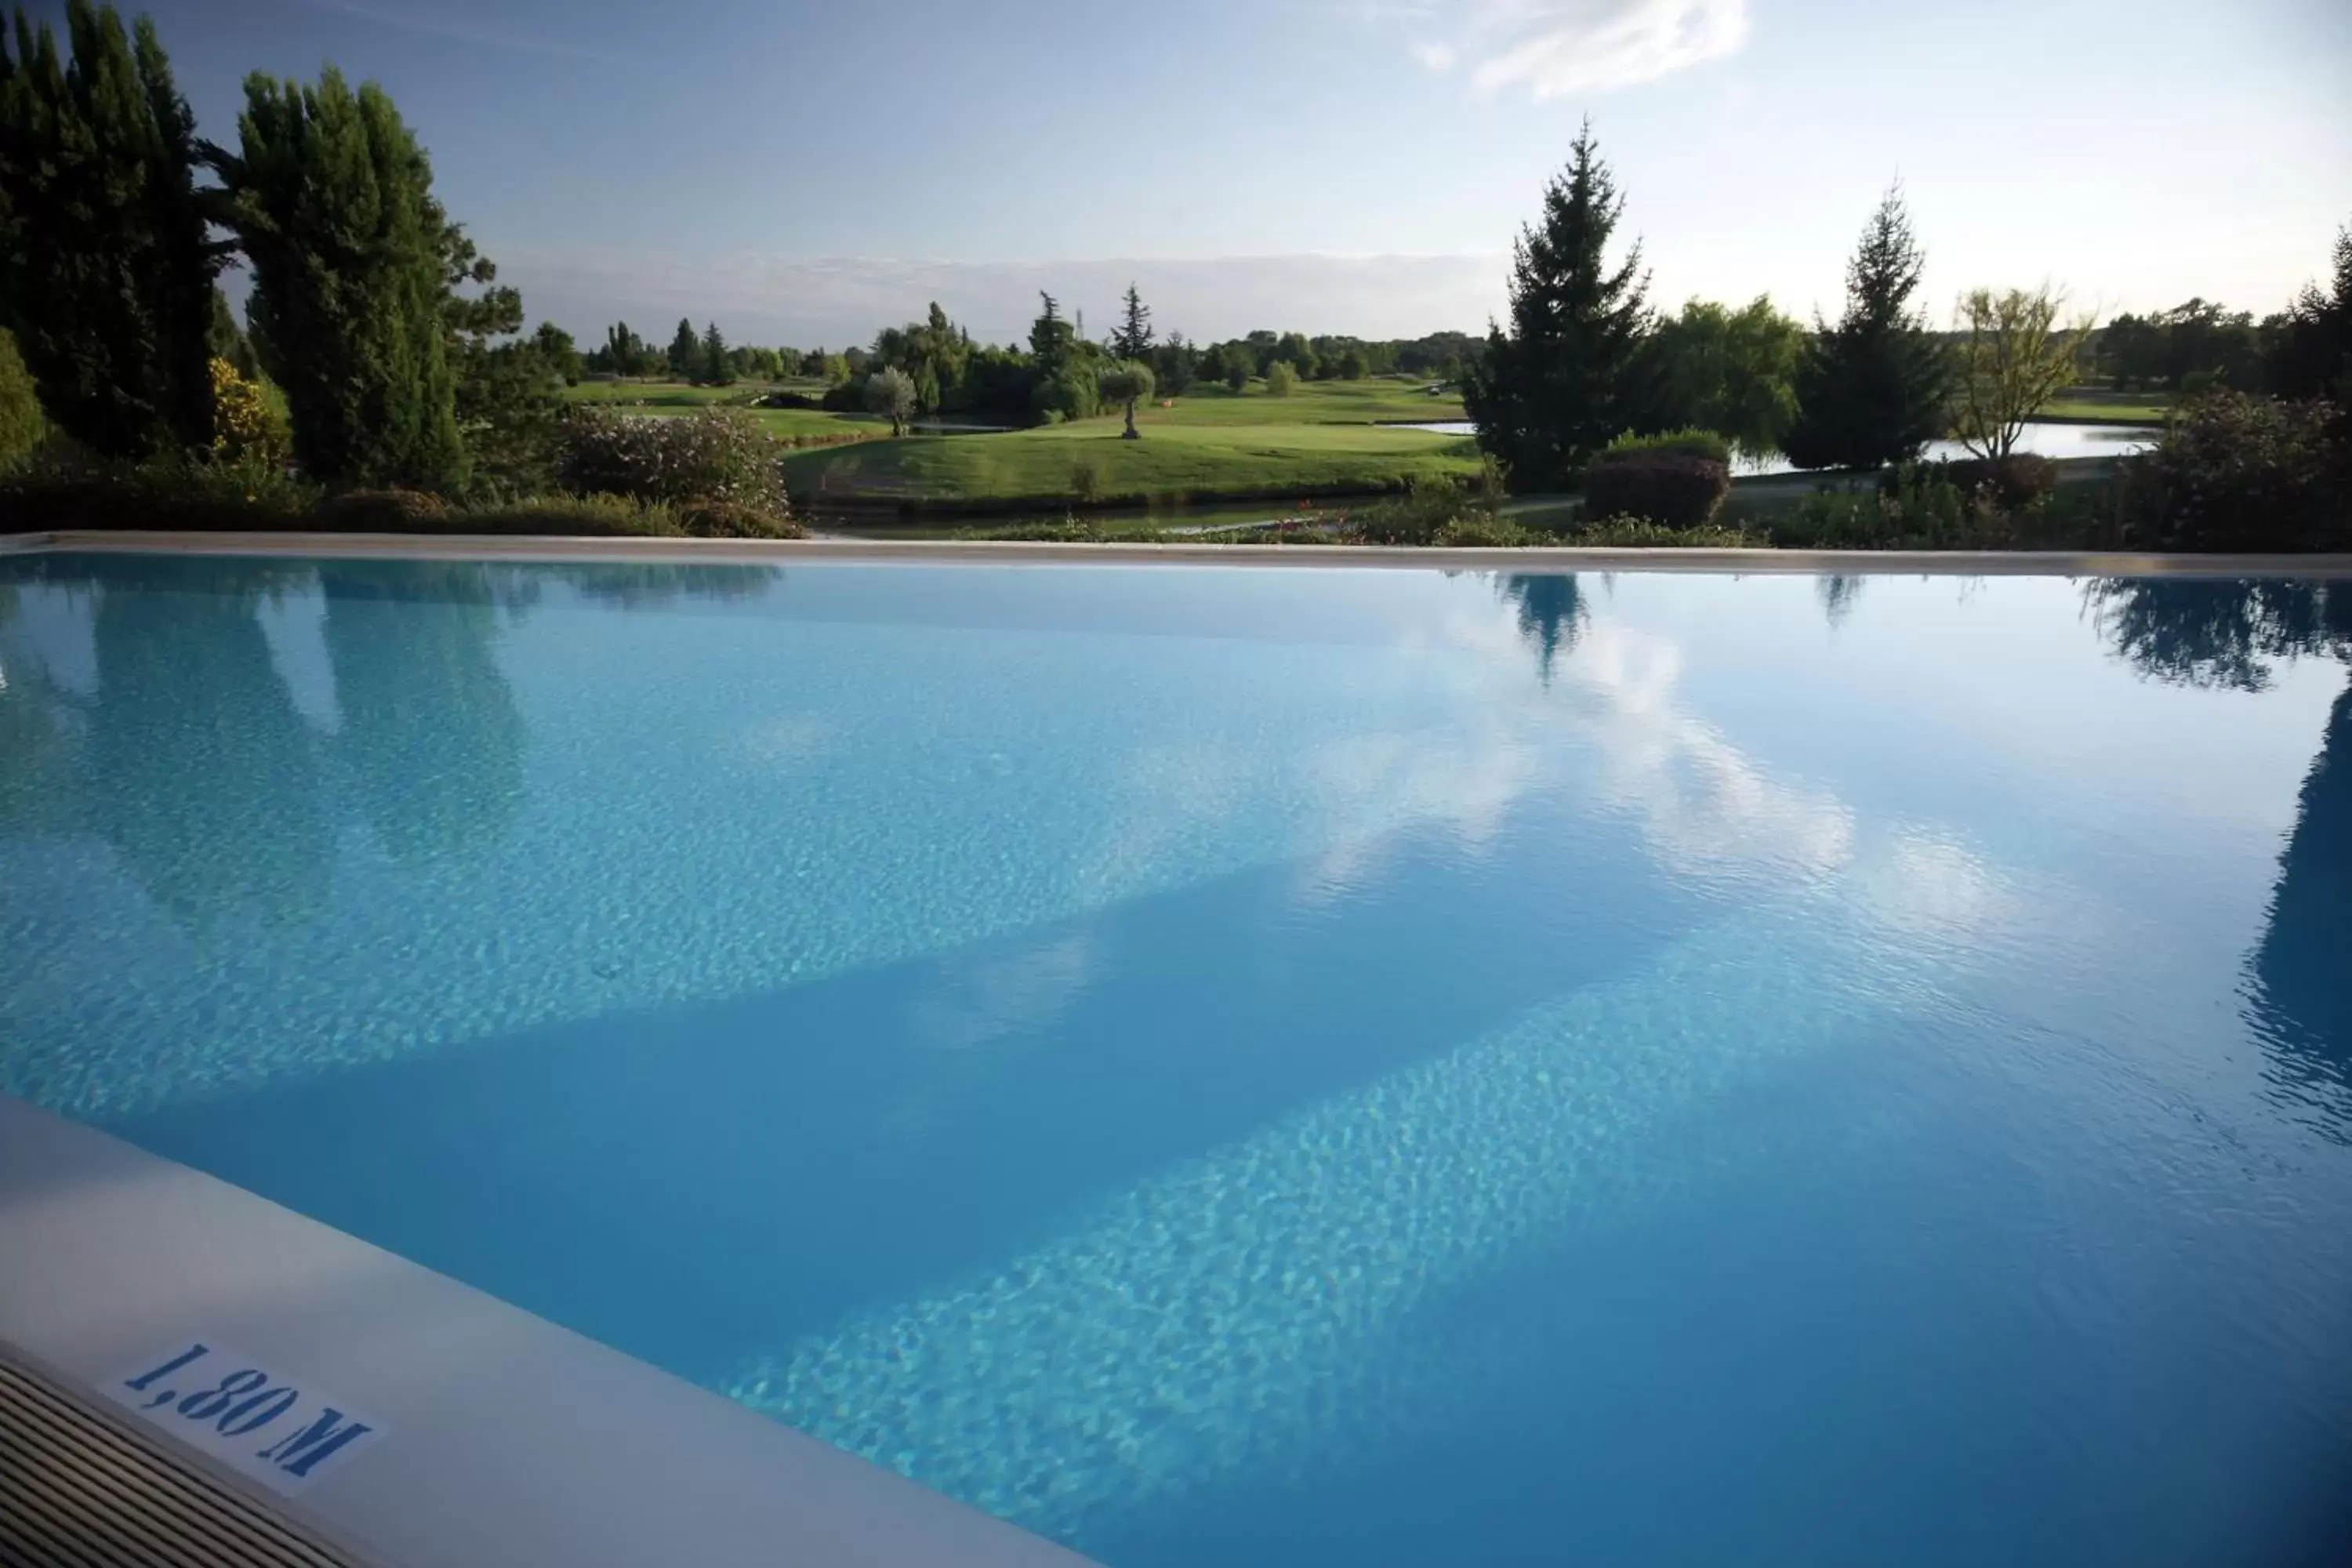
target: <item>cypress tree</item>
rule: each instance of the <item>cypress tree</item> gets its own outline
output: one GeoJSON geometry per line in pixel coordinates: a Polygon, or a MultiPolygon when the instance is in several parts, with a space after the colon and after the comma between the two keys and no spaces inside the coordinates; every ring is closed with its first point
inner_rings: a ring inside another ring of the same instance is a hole
{"type": "Polygon", "coordinates": [[[735,379],[728,346],[719,330],[713,321],[708,325],[698,348],[699,378],[713,385],[730,385],[735,379]]]}
{"type": "Polygon", "coordinates": [[[1490,327],[1485,363],[1463,377],[1464,402],[1483,448],[1505,464],[1514,486],[1524,490],[1568,489],[1580,482],[1586,461],[1616,436],[1643,421],[1636,362],[1649,322],[1638,243],[1612,271],[1605,253],[1622,214],[1623,201],[1607,164],[1601,159],[1588,121],[1575,141],[1567,170],[1548,184],[1540,222],[1525,229],[1517,243],[1510,292],[1510,331],[1490,327]]]}
{"type": "Polygon", "coordinates": [[[68,0],[70,64],[62,65],[49,27],[34,28],[20,7],[14,16],[14,47],[0,28],[0,324],[13,329],[50,416],[68,435],[100,452],[126,458],[210,444],[213,420],[208,338],[219,247],[212,245],[193,179],[198,158],[194,122],[152,23],[142,16],[128,37],[114,7],[68,0]]]}
{"type": "Polygon", "coordinates": [[[1786,455],[1801,468],[1873,468],[1916,457],[1946,428],[1949,358],[1910,303],[1920,281],[1925,258],[1897,186],[1890,188],[1869,221],[1849,267],[1845,310],[1834,329],[1817,323],[1794,380],[1800,412],[1782,439],[1786,455]]]}
{"type": "Polygon", "coordinates": [[[667,353],[668,369],[675,379],[684,381],[695,379],[701,360],[700,342],[688,319],[681,318],[667,353]]]}
{"type": "Polygon", "coordinates": [[[215,154],[228,195],[230,219],[255,275],[248,319],[265,365],[288,395],[297,460],[311,477],[331,482],[445,489],[461,482],[465,470],[449,348],[453,227],[432,197],[430,163],[388,96],[373,82],[353,91],[331,67],[315,87],[257,74],[247,79],[239,155],[215,154]]]}

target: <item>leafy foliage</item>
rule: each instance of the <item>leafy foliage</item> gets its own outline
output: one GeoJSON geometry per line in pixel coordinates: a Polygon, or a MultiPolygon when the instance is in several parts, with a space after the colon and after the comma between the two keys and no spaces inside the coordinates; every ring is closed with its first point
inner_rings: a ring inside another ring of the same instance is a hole
{"type": "Polygon", "coordinates": [[[1795,384],[1800,411],[1780,443],[1790,460],[1802,468],[1871,468],[1916,458],[1944,428],[1948,367],[1945,353],[1911,305],[1925,261],[1898,189],[1891,189],[1873,215],[1849,268],[1845,311],[1836,327],[1818,326],[1800,363],[1795,384]]]}
{"type": "Polygon", "coordinates": [[[30,457],[40,446],[47,434],[47,424],[40,405],[32,375],[19,354],[13,333],[0,328],[0,473],[30,457]]]}
{"type": "Polygon", "coordinates": [[[1300,378],[1296,367],[1289,361],[1276,361],[1268,369],[1265,378],[1266,391],[1270,396],[1288,396],[1295,391],[1300,378]]]}
{"type": "Polygon", "coordinates": [[[906,434],[908,422],[917,410],[919,400],[916,384],[906,372],[894,368],[884,368],[870,374],[865,383],[864,400],[867,410],[890,419],[894,437],[902,437],[906,434]]]}
{"type": "Polygon", "coordinates": [[[1760,296],[1736,311],[1713,301],[1691,300],[1677,317],[1662,321],[1645,344],[1643,373],[1659,422],[1714,431],[1746,452],[1759,454],[1778,450],[1799,410],[1794,378],[1804,350],[1804,331],[1798,322],[1776,310],[1768,297],[1760,296]]]}
{"type": "Polygon", "coordinates": [[[66,434],[98,453],[125,458],[211,444],[210,342],[217,258],[193,181],[197,157],[194,121],[152,23],[142,17],[128,37],[113,6],[67,0],[70,65],[61,65],[53,34],[16,11],[13,49],[0,28],[0,326],[13,330],[47,414],[66,434]]]}
{"type": "Polygon", "coordinates": [[[2082,348],[2094,324],[2086,319],[2068,327],[2061,323],[2064,298],[2045,287],[2032,290],[2012,289],[2000,293],[1979,288],[1964,297],[1958,311],[1961,332],[1954,381],[1954,435],[1975,456],[1997,465],[2012,455],[2028,419],[2078,380],[2082,348]]]}
{"type": "Polygon", "coordinates": [[[2154,449],[2126,460],[2121,503],[2130,540],[2143,547],[2200,551],[2301,551],[2352,548],[2352,460],[2336,411],[2327,402],[2286,402],[2222,389],[2179,406],[2154,449]]]}
{"type": "Polygon", "coordinates": [[[282,416],[270,404],[260,384],[245,376],[225,357],[211,361],[212,385],[215,403],[213,453],[232,462],[248,458],[271,466],[283,467],[291,455],[290,432],[282,416]]]}
{"type": "Polygon", "coordinates": [[[1731,442],[1723,435],[1706,428],[1684,428],[1646,434],[1624,434],[1611,441],[1601,456],[1605,458],[1629,453],[1671,453],[1706,459],[1728,467],[1732,457],[1731,442]]]}
{"type": "Polygon", "coordinates": [[[1151,396],[1156,385],[1154,373],[1148,363],[1131,360],[1118,363],[1104,370],[1097,377],[1098,393],[1105,403],[1124,405],[1126,422],[1123,438],[1135,439],[1141,437],[1136,423],[1137,403],[1151,396]]]}
{"type": "Polygon", "coordinates": [[[264,364],[289,398],[296,456],[309,476],[331,482],[434,489],[456,486],[466,473],[449,348],[452,227],[431,195],[430,163],[387,95],[372,82],[353,92],[331,67],[313,87],[257,74],[247,79],[238,155],[215,158],[228,195],[228,216],[255,275],[248,313],[264,364]]]}
{"type": "Polygon", "coordinates": [[[1515,488],[1531,490],[1570,489],[1590,458],[1617,434],[1644,423],[1635,369],[1648,318],[1638,244],[1612,271],[1606,262],[1607,248],[1622,215],[1623,201],[1587,124],[1578,136],[1567,171],[1548,184],[1541,220],[1524,231],[1516,247],[1508,331],[1490,329],[1484,365],[1465,376],[1462,397],[1483,448],[1506,465],[1515,488]]]}

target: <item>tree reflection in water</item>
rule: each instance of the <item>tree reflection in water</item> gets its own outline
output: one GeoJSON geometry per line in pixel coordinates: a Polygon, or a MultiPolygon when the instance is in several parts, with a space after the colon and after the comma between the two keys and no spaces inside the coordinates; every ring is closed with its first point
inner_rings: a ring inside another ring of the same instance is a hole
{"type": "MultiPolygon", "coordinates": [[[[2305,778],[2262,938],[2247,966],[2248,1022],[2273,1055],[2273,1075],[2284,1095],[2315,1111],[2329,1137],[2352,1142],[2352,684],[2334,703],[2317,756],[2305,778]]],[[[2087,592],[2094,618],[2116,652],[2152,678],[2192,686],[2262,690],[2270,685],[2280,664],[2300,658],[2326,656],[2352,663],[2352,582],[2273,579],[2230,581],[2133,579],[2095,583],[2087,592]]]]}

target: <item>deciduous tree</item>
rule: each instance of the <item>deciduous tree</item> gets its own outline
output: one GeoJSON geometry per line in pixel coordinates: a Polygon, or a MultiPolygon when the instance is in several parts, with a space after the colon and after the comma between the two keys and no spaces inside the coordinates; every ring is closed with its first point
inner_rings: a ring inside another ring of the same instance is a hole
{"type": "Polygon", "coordinates": [[[1136,421],[1138,403],[1152,395],[1156,384],[1152,367],[1139,361],[1124,361],[1102,372],[1098,381],[1100,395],[1105,402],[1123,405],[1125,411],[1124,439],[1139,439],[1141,435],[1136,421]]]}
{"type": "Polygon", "coordinates": [[[867,410],[890,419],[894,437],[903,437],[907,434],[908,423],[916,412],[918,405],[917,389],[913,379],[902,370],[887,367],[873,373],[866,381],[865,395],[867,410]]]}
{"type": "Polygon", "coordinates": [[[2079,379],[2081,349],[2094,323],[2087,320],[2063,323],[2063,296],[2044,286],[2037,289],[1973,290],[1962,298],[1955,317],[1961,334],[1954,379],[1953,420],[1955,436],[1977,457],[1997,463],[2011,456],[2028,418],[2079,379]]]}

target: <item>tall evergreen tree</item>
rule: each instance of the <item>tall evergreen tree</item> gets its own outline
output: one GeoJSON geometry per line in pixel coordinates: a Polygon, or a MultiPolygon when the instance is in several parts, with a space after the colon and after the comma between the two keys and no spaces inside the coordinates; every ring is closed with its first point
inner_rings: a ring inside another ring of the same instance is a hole
{"type": "Polygon", "coordinates": [[[1785,454],[1801,468],[1871,468],[1915,458],[1947,427],[1949,357],[1911,303],[1920,280],[1925,259],[1897,185],[1889,189],[1869,221],[1849,267],[1845,311],[1834,329],[1818,323],[1794,377],[1799,412],[1782,438],[1785,454]]]}
{"type": "Polygon", "coordinates": [[[1643,420],[1636,361],[1650,321],[1638,243],[1612,270],[1605,257],[1624,202],[1587,123],[1580,132],[1565,172],[1548,184],[1540,221],[1524,230],[1515,247],[1508,331],[1490,327],[1485,363],[1463,380],[1464,401],[1483,448],[1505,464],[1514,486],[1528,491],[1574,487],[1590,458],[1616,436],[1643,420]]]}
{"type": "Polygon", "coordinates": [[[67,0],[70,64],[61,66],[54,36],[16,10],[13,49],[0,28],[0,323],[14,331],[51,417],[71,437],[101,452],[122,456],[210,445],[213,426],[209,336],[219,247],[211,243],[193,178],[199,154],[193,120],[151,21],[142,17],[128,37],[114,6],[67,0]]]}
{"type": "Polygon", "coordinates": [[[1075,347],[1076,334],[1068,321],[1061,316],[1055,297],[1041,290],[1042,311],[1034,322],[1030,335],[1031,350],[1040,379],[1048,379],[1060,374],[1067,367],[1075,347]]]}
{"type": "Polygon", "coordinates": [[[2306,285],[2278,333],[2266,372],[2272,391],[2281,395],[2299,399],[2327,397],[2336,401],[2343,411],[2352,415],[2352,225],[2339,230],[2332,252],[2332,274],[2326,292],[2317,284],[2306,285]]]}
{"type": "Polygon", "coordinates": [[[698,356],[699,373],[698,378],[713,385],[730,385],[736,378],[728,345],[715,321],[708,325],[700,342],[698,356]]]}
{"type": "Polygon", "coordinates": [[[450,277],[470,253],[431,195],[430,163],[387,94],[372,82],[355,91],[330,67],[315,86],[255,74],[247,79],[237,155],[215,150],[234,228],[255,275],[247,317],[265,366],[288,394],[297,459],[311,477],[331,482],[443,488],[462,481],[465,471],[450,338],[458,329],[450,277]]]}
{"type": "Polygon", "coordinates": [[[673,377],[678,380],[694,379],[701,356],[700,340],[688,319],[681,318],[667,353],[668,368],[673,377]]]}
{"type": "Polygon", "coordinates": [[[1137,287],[1131,282],[1124,296],[1122,321],[1112,335],[1110,346],[1115,357],[1120,361],[1145,362],[1150,358],[1155,341],[1150,310],[1141,302],[1137,287]]]}

